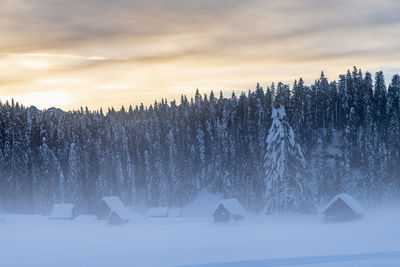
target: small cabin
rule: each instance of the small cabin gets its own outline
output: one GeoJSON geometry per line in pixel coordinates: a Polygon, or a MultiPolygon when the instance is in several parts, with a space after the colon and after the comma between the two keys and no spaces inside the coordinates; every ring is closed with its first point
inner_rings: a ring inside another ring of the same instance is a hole
{"type": "Polygon", "coordinates": [[[76,208],[74,204],[70,203],[60,203],[58,204],[54,204],[53,206],[51,216],[50,214],[49,219],[57,219],[72,220],[78,216],[78,213],[76,208]]]}
{"type": "Polygon", "coordinates": [[[130,220],[130,212],[129,210],[119,198],[115,196],[110,196],[108,197],[103,197],[100,202],[100,203],[97,208],[97,218],[100,220],[108,220],[108,223],[113,224],[121,224],[126,222],[130,220]]]}
{"type": "Polygon", "coordinates": [[[149,217],[168,217],[169,215],[169,208],[167,207],[153,207],[148,210],[147,215],[149,217]]]}
{"type": "Polygon", "coordinates": [[[354,198],[347,194],[342,193],[336,196],[323,208],[321,212],[324,216],[324,220],[330,222],[341,222],[354,220],[363,218],[364,213],[364,209],[354,198]]]}
{"type": "Polygon", "coordinates": [[[219,202],[216,207],[213,213],[214,221],[215,222],[226,222],[232,220],[230,219],[237,220],[241,219],[245,217],[245,210],[244,208],[237,199],[233,198],[234,199],[224,199],[220,201],[219,202]]]}

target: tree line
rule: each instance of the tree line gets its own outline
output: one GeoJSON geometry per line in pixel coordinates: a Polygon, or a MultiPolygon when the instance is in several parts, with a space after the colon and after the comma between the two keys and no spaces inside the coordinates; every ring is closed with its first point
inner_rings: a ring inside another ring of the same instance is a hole
{"type": "MultiPolygon", "coordinates": [[[[355,68],[335,81],[328,81],[323,72],[312,85],[307,86],[301,77],[290,86],[280,82],[264,88],[258,84],[255,89],[225,97],[221,93],[217,96],[213,93],[201,95],[198,90],[190,100],[184,95],[177,101],[162,100],[149,106],[142,105],[128,108],[91,111],[86,108],[67,112],[54,108],[42,110],[12,102],[0,103],[0,206],[11,212],[46,213],[55,202],[74,202],[81,212],[93,212],[101,196],[118,195],[128,206],[143,203],[150,206],[182,206],[191,201],[203,190],[221,194],[225,197],[236,197],[248,208],[259,212],[276,198],[269,187],[268,173],[272,173],[271,159],[266,165],[268,146],[267,137],[273,124],[272,115],[274,108],[282,107],[291,130],[286,130],[300,147],[304,164],[303,174],[307,179],[302,182],[314,204],[324,203],[335,194],[342,192],[350,193],[367,203],[373,203],[386,200],[399,194],[400,186],[400,76],[395,74],[387,88],[383,73],[378,71],[374,76],[355,68]]],[[[285,183],[284,187],[291,191],[294,183],[285,183]]],[[[277,183],[276,188],[284,186],[277,183]]]]}

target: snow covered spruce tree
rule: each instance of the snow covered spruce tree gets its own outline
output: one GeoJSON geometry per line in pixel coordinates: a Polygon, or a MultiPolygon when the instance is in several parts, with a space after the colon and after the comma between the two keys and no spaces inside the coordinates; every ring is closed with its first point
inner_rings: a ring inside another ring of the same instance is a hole
{"type": "Polygon", "coordinates": [[[311,195],[307,185],[307,177],[306,164],[300,146],[295,141],[294,134],[292,129],[287,120],[285,109],[281,106],[272,110],[272,124],[266,141],[267,149],[265,156],[265,184],[266,188],[265,192],[266,204],[263,213],[267,213],[285,212],[289,211],[294,212],[309,212],[311,207],[311,195]]]}

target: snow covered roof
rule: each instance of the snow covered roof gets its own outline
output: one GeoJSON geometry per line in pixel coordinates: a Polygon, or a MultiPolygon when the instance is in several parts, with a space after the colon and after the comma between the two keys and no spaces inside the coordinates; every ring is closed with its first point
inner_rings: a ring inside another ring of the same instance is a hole
{"type": "Polygon", "coordinates": [[[168,217],[169,209],[168,207],[153,207],[149,209],[147,213],[147,216],[152,217],[168,217]]]}
{"type": "Polygon", "coordinates": [[[125,206],[120,199],[116,196],[107,196],[109,197],[104,197],[100,200],[104,201],[111,210],[115,210],[113,209],[116,208],[123,206],[125,207],[125,206]]]}
{"type": "Polygon", "coordinates": [[[217,210],[220,205],[224,205],[223,206],[231,215],[244,217],[246,212],[244,208],[236,198],[231,198],[233,199],[224,199],[220,200],[215,209],[214,212],[217,210]]]}
{"type": "Polygon", "coordinates": [[[110,214],[110,216],[112,212],[114,212],[122,219],[128,219],[132,216],[131,212],[123,203],[118,197],[114,196],[110,196],[108,197],[104,197],[103,196],[102,201],[104,201],[110,209],[111,210],[110,214]]]}
{"type": "Polygon", "coordinates": [[[335,202],[339,199],[340,199],[353,210],[356,214],[361,215],[364,213],[364,209],[354,198],[347,194],[343,193],[335,196],[321,211],[322,214],[325,213],[328,208],[335,202]]]}
{"type": "Polygon", "coordinates": [[[51,219],[68,219],[74,217],[73,211],[74,209],[74,205],[71,203],[62,203],[58,204],[54,204],[53,207],[52,213],[50,216],[51,219]]]}

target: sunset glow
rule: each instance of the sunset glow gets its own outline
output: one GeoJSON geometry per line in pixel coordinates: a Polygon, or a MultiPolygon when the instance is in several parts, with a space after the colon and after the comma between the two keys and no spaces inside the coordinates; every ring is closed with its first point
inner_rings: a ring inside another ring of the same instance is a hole
{"type": "Polygon", "coordinates": [[[43,91],[68,92],[72,99],[58,103],[44,99],[34,104],[41,108],[46,108],[56,105],[65,109],[74,109],[84,106],[94,109],[105,107],[145,103],[150,104],[162,98],[173,99],[185,94],[192,96],[197,88],[204,93],[223,91],[227,94],[253,89],[258,81],[265,87],[276,81],[291,83],[300,75],[309,83],[317,77],[322,69],[331,80],[355,65],[366,71],[374,72],[381,69],[389,76],[399,71],[400,20],[397,11],[400,7],[400,3],[394,0],[376,1],[301,1],[297,0],[281,1],[181,1],[177,0],[159,1],[77,1],[7,0],[0,3],[0,32],[2,39],[0,46],[0,97],[3,102],[9,95],[19,99],[31,99],[31,96],[43,91]]]}
{"type": "Polygon", "coordinates": [[[24,67],[30,69],[41,69],[48,68],[49,66],[49,64],[45,62],[40,61],[24,60],[26,61],[22,61],[21,64],[24,67]]]}

